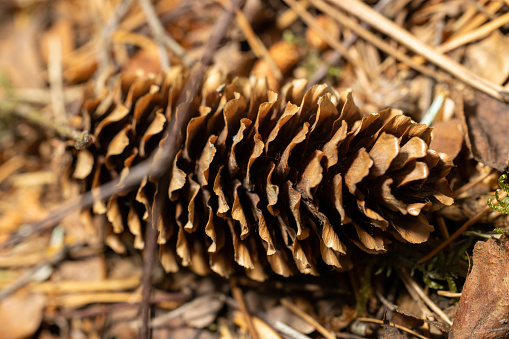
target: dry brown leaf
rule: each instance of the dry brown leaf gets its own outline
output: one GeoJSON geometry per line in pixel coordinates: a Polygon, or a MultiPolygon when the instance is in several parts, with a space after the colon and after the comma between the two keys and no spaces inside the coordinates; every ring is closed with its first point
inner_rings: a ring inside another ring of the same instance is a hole
{"type": "Polygon", "coordinates": [[[507,113],[509,109],[509,105],[480,92],[476,92],[474,98],[465,104],[464,113],[462,118],[463,122],[463,127],[466,132],[466,139],[467,145],[476,159],[485,165],[492,167],[502,172],[506,168],[509,158],[509,144],[506,137],[509,130],[509,119],[507,119],[507,113]]]}
{"type": "Polygon", "coordinates": [[[470,338],[488,339],[509,338],[509,296],[507,292],[509,288],[509,236],[505,233],[500,239],[492,238],[485,242],[479,241],[475,246],[473,254],[473,264],[471,273],[467,277],[458,306],[449,337],[453,339],[470,338]]]}
{"type": "Polygon", "coordinates": [[[43,310],[45,306],[47,297],[43,294],[30,293],[26,293],[26,291],[19,291],[5,298],[0,301],[0,339],[10,339],[25,338],[31,336],[39,327],[43,317],[43,310]]]}
{"type": "Polygon", "coordinates": [[[489,37],[482,39],[478,42],[471,44],[467,47],[465,52],[467,59],[465,63],[468,69],[488,80],[498,85],[502,84],[506,80],[509,75],[509,59],[507,56],[507,52],[509,49],[509,36],[502,34],[499,30],[495,30],[489,37]]]}

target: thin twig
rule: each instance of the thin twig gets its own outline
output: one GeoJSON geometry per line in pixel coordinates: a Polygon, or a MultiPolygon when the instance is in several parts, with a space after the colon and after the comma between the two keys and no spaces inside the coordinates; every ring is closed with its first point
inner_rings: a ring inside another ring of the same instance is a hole
{"type": "Polygon", "coordinates": [[[454,191],[454,195],[455,199],[457,199],[461,198],[461,195],[469,190],[476,185],[484,180],[494,172],[495,170],[491,169],[485,173],[479,175],[472,179],[468,182],[454,191]]]}
{"type": "MultiPolygon", "coordinates": [[[[467,21],[466,21],[464,25],[449,38],[454,39],[459,36],[478,27],[484,23],[488,19],[486,15],[481,12],[474,17],[467,21]]],[[[503,6],[503,3],[499,1],[492,1],[486,6],[485,11],[488,13],[494,14],[497,11],[503,6]]]]}
{"type": "MultiPolygon", "coordinates": [[[[297,13],[291,8],[289,8],[280,15],[278,17],[275,24],[277,29],[281,30],[285,30],[286,29],[299,17],[297,13]]],[[[310,5],[308,0],[300,0],[298,3],[301,8],[306,9],[307,9],[310,5]]]]}
{"type": "Polygon", "coordinates": [[[323,327],[322,325],[311,316],[301,310],[294,304],[288,300],[286,299],[281,299],[281,304],[310,324],[315,327],[318,332],[328,339],[336,339],[336,336],[323,327]]]}
{"type": "MultiPolygon", "coordinates": [[[[418,261],[417,264],[421,264],[431,259],[444,248],[466,231],[469,227],[475,223],[483,216],[487,213],[492,210],[490,206],[486,206],[466,222],[453,234],[433,250],[418,261]]],[[[507,192],[504,191],[500,193],[499,198],[502,199],[507,196],[507,192]]],[[[496,205],[498,204],[498,201],[494,201],[493,204],[496,205]]]]}
{"type": "Polygon", "coordinates": [[[314,17],[310,14],[303,8],[294,0],[284,0],[301,18],[305,23],[319,34],[331,47],[340,52],[347,61],[360,68],[364,70],[366,73],[371,75],[372,71],[368,69],[365,65],[357,60],[351,56],[346,47],[336,39],[334,38],[317,23],[314,17]]]}
{"type": "MultiPolygon", "coordinates": [[[[394,323],[390,323],[390,326],[393,326],[403,331],[418,337],[419,338],[424,339],[428,339],[428,338],[410,329],[400,325],[394,323]]],[[[367,322],[374,323],[382,325],[385,324],[383,320],[376,319],[370,318],[360,317],[356,320],[363,322],[367,322]]]]}
{"type": "MultiPolygon", "coordinates": [[[[51,104],[51,97],[50,90],[41,88],[14,88],[9,91],[9,96],[2,96],[0,100],[9,100],[26,103],[33,104],[37,104],[46,105],[51,104]]],[[[76,86],[66,86],[63,90],[63,95],[64,103],[67,103],[81,99],[83,95],[83,85],[78,85],[76,86]]]]}
{"type": "Polygon", "coordinates": [[[191,67],[192,62],[187,55],[185,50],[170,36],[166,32],[160,21],[154,8],[149,0],[138,0],[146,16],[148,24],[158,45],[160,56],[162,69],[165,70],[169,68],[169,58],[165,48],[169,48],[173,53],[179,57],[186,66],[191,67]]]}
{"type": "MultiPolygon", "coordinates": [[[[248,20],[242,11],[238,10],[236,12],[236,20],[253,52],[254,52],[255,56],[259,58],[262,57],[269,67],[271,71],[277,80],[280,80],[284,77],[274,60],[271,56],[269,52],[261,40],[256,34],[253,30],[248,20]]],[[[223,2],[227,3],[230,1],[223,0],[223,2]]]]}
{"type": "Polygon", "coordinates": [[[0,109],[4,112],[11,112],[15,115],[25,119],[41,127],[45,132],[53,132],[65,138],[72,140],[78,140],[81,133],[73,129],[66,124],[59,124],[45,116],[38,110],[28,104],[7,100],[0,100],[0,109]]]}
{"type": "Polygon", "coordinates": [[[104,86],[104,82],[111,71],[113,64],[110,54],[111,50],[111,41],[112,35],[121,20],[128,12],[134,0],[122,0],[116,7],[112,15],[103,28],[97,46],[97,56],[100,63],[96,72],[98,79],[96,82],[96,93],[100,93],[100,92],[104,86]]]}
{"type": "MultiPolygon", "coordinates": [[[[327,59],[314,73],[310,78],[307,85],[308,90],[310,88],[322,80],[326,75],[331,65],[335,65],[341,60],[342,54],[338,51],[334,51],[327,59]]],[[[353,45],[357,40],[359,36],[355,32],[349,36],[349,37],[344,43],[344,45],[347,49],[353,45]]],[[[374,7],[375,10],[381,13],[390,1],[391,0],[380,0],[374,7]]],[[[369,26],[365,23],[361,23],[361,27],[366,28],[369,26]]]]}
{"type": "Polygon", "coordinates": [[[397,268],[397,271],[403,282],[409,291],[409,293],[411,288],[427,306],[432,310],[444,321],[450,326],[452,325],[452,322],[442,310],[433,302],[429,298],[424,292],[420,286],[416,283],[414,279],[412,279],[406,270],[402,268],[397,268]]]}
{"type": "Polygon", "coordinates": [[[42,261],[37,264],[22,274],[7,286],[1,289],[0,294],[0,300],[2,300],[30,282],[36,274],[46,267],[46,266],[55,264],[60,261],[64,259],[67,252],[65,248],[64,248],[50,258],[42,261]]]}
{"type": "Polygon", "coordinates": [[[404,45],[411,50],[467,84],[501,101],[509,102],[509,94],[501,87],[479,76],[448,57],[436,52],[436,51],[424,43],[417,39],[407,31],[403,29],[359,0],[343,1],[345,0],[329,0],[337,6],[348,13],[355,16],[371,25],[376,29],[404,45]]]}

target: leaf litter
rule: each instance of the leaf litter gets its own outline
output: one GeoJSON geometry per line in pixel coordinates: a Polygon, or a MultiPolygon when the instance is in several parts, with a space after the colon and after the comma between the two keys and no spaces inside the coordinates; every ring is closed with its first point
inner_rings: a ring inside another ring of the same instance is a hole
{"type": "MultiPolygon", "coordinates": [[[[505,142],[508,68],[506,55],[507,29],[501,23],[488,34],[479,34],[490,22],[503,20],[508,5],[489,0],[475,6],[470,2],[423,2],[418,1],[370,2],[369,19],[378,11],[397,25],[396,30],[411,32],[403,41],[384,36],[383,40],[395,46],[418,40],[445,52],[451,59],[437,68],[422,61],[425,56],[399,48],[409,59],[424,68],[425,76],[409,61],[380,48],[378,42],[356,36],[364,33],[320,9],[321,1],[298,2],[329,35],[324,37],[318,29],[310,29],[289,2],[249,0],[244,10],[247,27],[233,22],[213,58],[225,76],[267,76],[270,88],[276,91],[293,78],[311,78],[324,64],[328,70],[320,80],[337,90],[353,88],[354,100],[364,115],[390,107],[400,109],[419,122],[435,96],[446,92],[446,102],[435,120],[431,148],[449,154],[455,166],[447,176],[453,190],[459,192],[453,205],[439,211],[428,212],[435,230],[423,245],[398,244],[385,255],[371,256],[356,250],[352,255],[354,267],[346,272],[325,271],[318,277],[299,276],[287,278],[272,275],[263,284],[239,276],[237,287],[215,275],[204,278],[189,271],[167,274],[158,262],[151,273],[153,292],[150,301],[141,299],[142,260],[129,235],[107,234],[106,221],[78,209],[53,227],[64,232],[60,245],[55,246],[51,232],[28,238],[30,225],[78,194],[75,187],[59,180],[68,161],[61,150],[79,140],[81,93],[111,85],[106,80],[113,73],[159,73],[165,53],[171,65],[184,63],[174,49],[162,47],[137,1],[90,2],[81,0],[49,2],[12,0],[0,5],[2,43],[0,62],[0,244],[6,244],[13,231],[22,236],[22,243],[0,250],[0,293],[13,290],[0,300],[0,338],[81,336],[90,337],[139,337],[139,304],[150,303],[153,311],[151,321],[182,312],[152,329],[152,337],[244,337],[257,332],[258,337],[343,337],[350,335],[387,338],[412,333],[408,335],[446,337],[447,328],[439,325],[439,317],[425,306],[430,301],[454,319],[450,337],[507,337],[507,310],[502,306],[507,256],[507,236],[489,239],[494,228],[508,229],[507,216],[487,210],[466,234],[456,240],[425,265],[415,266],[417,262],[483,208],[497,186],[497,178],[507,165],[509,151],[505,142]],[[425,297],[408,293],[395,271],[404,268],[413,273],[408,277],[424,291],[425,297]],[[458,71],[458,64],[484,78],[465,83],[458,71]],[[455,288],[463,294],[459,300],[438,296],[438,292],[455,288]],[[232,288],[242,288],[246,307],[244,311],[232,294],[232,288]],[[348,49],[340,51],[326,39],[342,43],[353,40],[348,49]],[[50,66],[60,67],[61,79],[55,79],[50,66]],[[58,107],[64,107],[66,115],[63,122],[58,115],[58,107]],[[59,45],[60,58],[48,47],[59,45]],[[38,266],[49,269],[46,274],[36,274],[38,266]],[[255,47],[262,43],[268,54],[264,55],[255,47]],[[468,317],[477,306],[479,317],[468,317]],[[347,51],[346,60],[336,56],[347,51]]],[[[214,2],[154,0],[153,7],[166,33],[185,49],[186,57],[196,62],[204,51],[211,30],[219,15],[229,7],[229,1],[214,2]]],[[[92,170],[84,152],[82,166],[74,172],[79,178],[92,170]]],[[[362,16],[359,21],[375,32],[387,22],[374,22],[362,16]]],[[[312,180],[301,183],[303,197],[313,192],[312,180]]],[[[111,148],[111,160],[121,150],[111,148]]]]}

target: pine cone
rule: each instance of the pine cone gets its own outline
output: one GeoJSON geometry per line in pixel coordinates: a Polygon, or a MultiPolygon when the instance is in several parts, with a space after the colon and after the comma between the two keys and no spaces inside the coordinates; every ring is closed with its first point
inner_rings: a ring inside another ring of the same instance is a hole
{"type": "MultiPolygon", "coordinates": [[[[252,279],[264,280],[268,266],[276,273],[287,276],[300,272],[318,275],[318,265],[325,263],[338,269],[350,268],[349,251],[353,243],[368,253],[384,253],[392,239],[418,244],[426,241],[433,229],[422,212],[435,210],[453,203],[452,193],[445,177],[453,166],[447,155],[428,149],[431,130],[390,108],[363,118],[353,101],[351,90],[339,94],[325,85],[317,85],[305,92],[306,80],[297,80],[284,86],[280,95],[267,90],[266,80],[238,78],[225,85],[221,75],[211,70],[202,84],[200,95],[192,101],[192,116],[183,135],[183,141],[176,157],[168,160],[171,164],[169,173],[156,181],[147,176],[136,190],[94,204],[92,214],[105,214],[112,227],[107,240],[112,247],[120,246],[115,235],[128,230],[134,235],[134,247],[144,247],[144,229],[152,217],[159,232],[160,261],[167,272],[176,272],[181,264],[201,274],[213,271],[227,278],[239,264],[252,279]],[[165,199],[159,213],[153,213],[154,194],[163,192],[165,199]]],[[[175,107],[187,77],[181,68],[173,68],[158,77],[120,76],[115,89],[97,98],[89,95],[83,103],[83,122],[95,139],[86,149],[73,149],[74,160],[69,175],[79,181],[83,191],[94,189],[115,178],[125,179],[132,167],[159,150],[166,125],[181,114],[181,107],[175,107]]]]}

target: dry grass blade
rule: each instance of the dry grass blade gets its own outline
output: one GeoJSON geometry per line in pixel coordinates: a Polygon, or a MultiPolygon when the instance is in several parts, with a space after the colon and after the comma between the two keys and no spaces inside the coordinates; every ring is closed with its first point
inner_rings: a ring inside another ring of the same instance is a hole
{"type": "Polygon", "coordinates": [[[500,1],[493,1],[488,4],[486,8],[483,7],[483,12],[485,13],[480,13],[475,16],[470,20],[465,21],[465,23],[456,33],[451,36],[451,39],[454,39],[459,36],[463,34],[476,28],[484,23],[488,18],[488,16],[491,16],[503,6],[503,3],[500,1]]]}
{"type": "Polygon", "coordinates": [[[458,63],[447,57],[438,53],[432,48],[417,39],[411,34],[377,12],[365,4],[357,0],[348,1],[336,0],[329,0],[346,12],[359,18],[367,23],[376,24],[375,28],[379,31],[387,35],[442,69],[448,72],[460,80],[473,87],[497,99],[505,102],[509,102],[509,94],[502,87],[492,83],[470,71],[458,63]]]}
{"type": "Polygon", "coordinates": [[[373,72],[369,69],[361,62],[355,58],[351,56],[346,47],[337,40],[331,36],[319,25],[311,14],[310,14],[303,8],[294,0],[284,0],[302,19],[309,27],[313,28],[316,32],[320,34],[325,41],[333,48],[342,54],[345,59],[354,65],[364,70],[366,74],[373,75],[373,72]]]}
{"type": "Polygon", "coordinates": [[[287,308],[307,322],[315,327],[318,332],[328,339],[336,339],[336,336],[325,328],[318,322],[312,317],[298,308],[295,304],[286,299],[281,299],[281,304],[287,308]]]}
{"type": "Polygon", "coordinates": [[[241,288],[235,285],[234,278],[231,281],[231,288],[232,294],[236,301],[247,325],[249,333],[252,339],[258,339],[259,337],[254,325],[253,320],[248,310],[244,301],[243,293],[241,288]]]}
{"type": "Polygon", "coordinates": [[[509,12],[503,15],[476,29],[465,34],[448,41],[436,48],[435,51],[439,53],[446,53],[459,47],[474,41],[482,38],[488,35],[492,32],[501,27],[509,22],[509,12]]]}
{"type": "Polygon", "coordinates": [[[429,298],[424,292],[421,288],[410,276],[404,269],[397,269],[398,273],[400,277],[409,291],[413,290],[424,303],[444,321],[450,326],[452,325],[452,322],[442,310],[434,303],[429,298]]]}
{"type": "Polygon", "coordinates": [[[341,24],[350,29],[364,39],[390,55],[425,75],[432,77],[440,81],[445,81],[449,80],[447,77],[435,71],[416,62],[402,52],[392,46],[374,34],[343,14],[339,11],[321,0],[312,0],[313,5],[320,9],[323,12],[332,14],[335,19],[341,24]]]}

